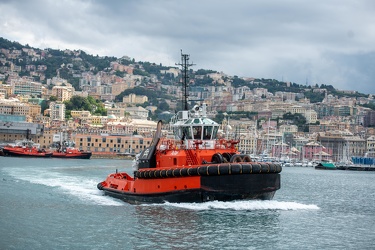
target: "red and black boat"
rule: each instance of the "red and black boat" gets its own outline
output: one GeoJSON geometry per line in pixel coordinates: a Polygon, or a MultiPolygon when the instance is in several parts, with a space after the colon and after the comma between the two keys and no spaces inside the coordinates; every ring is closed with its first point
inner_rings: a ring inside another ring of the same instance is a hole
{"type": "Polygon", "coordinates": [[[5,156],[29,157],[48,158],[52,156],[52,152],[49,152],[44,149],[40,149],[39,145],[34,143],[30,140],[26,140],[12,145],[7,145],[2,148],[3,153],[1,153],[5,156]]]}
{"type": "Polygon", "coordinates": [[[281,165],[276,163],[253,162],[248,155],[240,154],[237,149],[238,140],[221,139],[218,132],[220,125],[207,117],[206,105],[196,106],[191,110],[187,110],[187,93],[185,99],[185,110],[177,113],[171,123],[174,133],[174,138],[163,137],[161,131],[162,122],[159,121],[152,145],[144,150],[138,157],[133,175],[123,172],[116,172],[108,175],[106,179],[97,185],[98,189],[103,190],[105,194],[130,203],[192,202],[202,202],[214,200],[225,201],[251,199],[269,200],[273,198],[276,190],[280,189],[280,173],[282,169],[281,165]]]}
{"type": "Polygon", "coordinates": [[[74,147],[74,146],[75,145],[70,142],[65,142],[61,145],[59,142],[58,147],[58,148],[52,152],[52,157],[55,158],[78,159],[90,159],[92,155],[92,152],[80,150],[74,147]]]}

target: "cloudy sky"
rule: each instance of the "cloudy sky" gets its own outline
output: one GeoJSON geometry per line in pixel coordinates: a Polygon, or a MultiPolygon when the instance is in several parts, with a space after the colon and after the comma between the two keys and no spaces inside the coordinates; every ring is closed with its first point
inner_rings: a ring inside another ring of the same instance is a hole
{"type": "Polygon", "coordinates": [[[245,0],[152,0],[89,0],[85,1],[73,0],[0,0],[0,36],[12,41],[38,48],[71,49],[81,49],[90,54],[120,57],[126,55],[138,61],[147,61],[173,66],[180,61],[180,50],[190,55],[190,62],[196,64],[193,69],[210,69],[241,77],[270,78],[302,84],[330,84],[339,89],[348,90],[356,90],[363,93],[375,93],[375,0],[321,0],[311,1],[289,0],[261,0],[257,1],[245,0]]]}

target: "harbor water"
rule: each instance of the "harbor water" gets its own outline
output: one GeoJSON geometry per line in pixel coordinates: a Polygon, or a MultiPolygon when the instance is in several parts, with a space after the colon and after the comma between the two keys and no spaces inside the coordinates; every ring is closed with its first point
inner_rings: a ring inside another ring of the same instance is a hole
{"type": "Polygon", "coordinates": [[[31,159],[11,157],[0,157],[0,249],[167,249],[374,249],[375,233],[375,172],[318,170],[304,167],[284,167],[281,176],[281,189],[277,191],[273,201],[208,202],[200,204],[170,204],[131,205],[105,195],[95,186],[109,174],[117,170],[132,173],[131,160],[97,159],[86,160],[60,159],[31,159]]]}

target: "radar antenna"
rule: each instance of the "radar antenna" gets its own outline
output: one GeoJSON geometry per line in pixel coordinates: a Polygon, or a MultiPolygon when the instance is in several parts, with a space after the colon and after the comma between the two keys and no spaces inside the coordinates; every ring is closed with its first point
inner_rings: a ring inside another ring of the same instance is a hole
{"type": "Polygon", "coordinates": [[[187,89],[189,76],[188,75],[188,70],[189,66],[192,66],[196,64],[191,64],[189,63],[189,59],[190,55],[186,54],[183,54],[181,49],[181,63],[175,64],[181,66],[182,72],[182,83],[184,88],[184,92],[182,102],[183,110],[188,110],[188,91],[187,89]]]}

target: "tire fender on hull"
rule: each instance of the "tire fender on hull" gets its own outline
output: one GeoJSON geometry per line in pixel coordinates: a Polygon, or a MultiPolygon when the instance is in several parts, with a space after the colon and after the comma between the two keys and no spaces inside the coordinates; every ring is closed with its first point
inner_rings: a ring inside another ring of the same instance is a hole
{"type": "Polygon", "coordinates": [[[269,163],[243,162],[239,163],[235,162],[236,163],[230,163],[214,164],[204,165],[196,167],[165,169],[157,170],[159,169],[142,169],[135,172],[135,177],[143,179],[166,178],[180,177],[195,176],[207,176],[230,175],[257,174],[269,174],[280,173],[282,170],[280,164],[269,163]]]}

